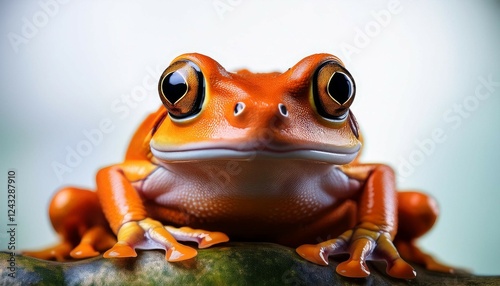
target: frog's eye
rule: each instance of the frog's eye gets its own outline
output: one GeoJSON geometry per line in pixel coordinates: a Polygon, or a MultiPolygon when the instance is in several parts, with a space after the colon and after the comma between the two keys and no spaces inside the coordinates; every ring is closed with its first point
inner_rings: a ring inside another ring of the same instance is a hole
{"type": "Polygon", "coordinates": [[[203,103],[205,91],[204,84],[204,78],[198,66],[189,61],[179,61],[170,65],[163,73],[159,82],[159,92],[161,100],[167,109],[171,117],[177,119],[183,119],[198,114],[200,111],[203,103]]]}
{"type": "Polygon", "coordinates": [[[320,115],[326,118],[336,120],[341,120],[345,118],[348,112],[349,108],[353,101],[355,93],[355,84],[349,72],[335,61],[328,61],[330,62],[323,63],[316,71],[313,78],[313,96],[315,107],[320,115]]]}

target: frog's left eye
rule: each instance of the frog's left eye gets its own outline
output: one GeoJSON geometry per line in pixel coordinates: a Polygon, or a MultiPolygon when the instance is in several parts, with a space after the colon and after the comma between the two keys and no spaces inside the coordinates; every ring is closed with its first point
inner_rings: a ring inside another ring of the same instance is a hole
{"type": "Polygon", "coordinates": [[[322,64],[316,71],[313,78],[313,97],[315,106],[319,114],[324,117],[329,119],[338,120],[344,119],[347,115],[349,108],[353,101],[355,93],[355,84],[353,79],[349,72],[335,61],[329,61],[322,64]]]}
{"type": "Polygon", "coordinates": [[[189,61],[179,61],[170,65],[163,73],[159,82],[159,92],[161,100],[167,109],[171,117],[177,119],[182,119],[196,115],[201,111],[205,93],[204,82],[203,76],[198,66],[189,61]]]}

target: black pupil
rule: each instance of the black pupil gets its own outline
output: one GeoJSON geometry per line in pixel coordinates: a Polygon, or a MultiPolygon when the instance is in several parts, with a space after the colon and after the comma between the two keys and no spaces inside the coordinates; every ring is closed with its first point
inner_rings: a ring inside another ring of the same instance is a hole
{"type": "Polygon", "coordinates": [[[236,115],[240,113],[243,110],[244,106],[242,103],[238,102],[235,107],[234,112],[236,115]]]}
{"type": "Polygon", "coordinates": [[[288,112],[287,109],[285,105],[281,104],[280,106],[279,104],[279,109],[281,114],[285,116],[289,113],[288,112]]]}
{"type": "Polygon", "coordinates": [[[349,100],[351,94],[352,86],[351,88],[351,83],[347,76],[345,74],[337,72],[332,77],[328,85],[328,93],[336,100],[341,104],[343,104],[349,100]]]}
{"type": "Polygon", "coordinates": [[[188,87],[186,82],[179,72],[173,72],[166,76],[162,84],[162,89],[164,94],[168,101],[173,104],[177,102],[186,92],[188,87]]]}

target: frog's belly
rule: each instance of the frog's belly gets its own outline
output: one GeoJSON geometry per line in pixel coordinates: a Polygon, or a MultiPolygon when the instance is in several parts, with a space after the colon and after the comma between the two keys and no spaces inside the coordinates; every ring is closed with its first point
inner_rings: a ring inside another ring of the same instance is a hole
{"type": "Polygon", "coordinates": [[[283,230],[312,222],[334,210],[347,199],[355,195],[359,189],[360,183],[349,178],[337,168],[328,164],[310,163],[306,164],[302,161],[254,160],[256,161],[218,161],[207,163],[172,164],[158,169],[137,187],[143,198],[151,215],[167,223],[241,233],[250,228],[252,233],[268,233],[279,227],[283,230]]]}

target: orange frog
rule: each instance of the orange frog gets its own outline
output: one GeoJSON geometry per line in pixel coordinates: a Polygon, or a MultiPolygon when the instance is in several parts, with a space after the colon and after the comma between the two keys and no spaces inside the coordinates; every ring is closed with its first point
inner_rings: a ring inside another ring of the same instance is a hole
{"type": "Polygon", "coordinates": [[[429,230],[436,220],[438,211],[435,202],[429,196],[415,192],[397,192],[392,168],[381,164],[360,164],[357,159],[361,146],[358,125],[350,108],[355,96],[355,82],[338,57],[327,54],[316,54],[305,58],[284,73],[252,73],[244,69],[232,74],[211,58],[196,53],[178,56],[160,77],[159,92],[163,106],[144,121],[131,140],[124,162],[101,169],[97,175],[97,192],[75,188],[64,188],[55,195],[50,204],[50,219],[63,242],[46,250],[25,253],[40,258],[62,260],[95,256],[104,251],[104,258],[137,256],[135,249],[165,249],[167,261],[179,261],[196,257],[196,250],[177,241],[195,241],[200,249],[228,241],[228,236],[235,240],[273,242],[297,248],[297,253],[307,260],[322,265],[328,264],[328,256],[345,253],[351,256],[337,266],[337,272],[346,277],[367,277],[370,273],[366,260],[386,260],[388,275],[409,279],[416,277],[415,270],[402,258],[425,265],[428,269],[449,272],[453,269],[437,262],[414,245],[415,239],[429,230]],[[322,237],[330,240],[316,244],[322,237]]]}

